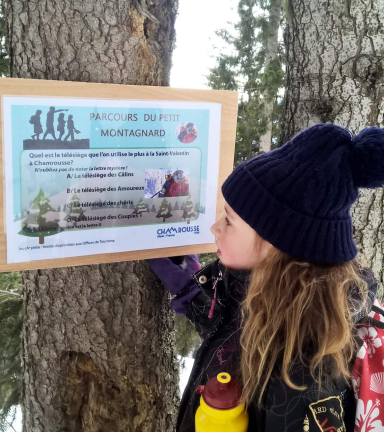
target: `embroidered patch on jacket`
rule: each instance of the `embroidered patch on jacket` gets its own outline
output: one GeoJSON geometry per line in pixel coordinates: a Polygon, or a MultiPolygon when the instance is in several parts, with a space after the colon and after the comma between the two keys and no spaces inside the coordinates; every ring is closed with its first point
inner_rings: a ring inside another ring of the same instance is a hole
{"type": "Polygon", "coordinates": [[[312,403],[309,407],[312,415],[309,416],[307,426],[304,420],[304,426],[308,427],[307,431],[338,432],[346,432],[345,425],[343,419],[343,409],[340,397],[334,396],[312,403]]]}

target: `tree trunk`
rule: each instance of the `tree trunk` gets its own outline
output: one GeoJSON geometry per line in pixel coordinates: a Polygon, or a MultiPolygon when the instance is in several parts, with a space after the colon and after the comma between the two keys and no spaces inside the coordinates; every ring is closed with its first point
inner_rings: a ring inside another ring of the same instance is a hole
{"type": "MultiPolygon", "coordinates": [[[[174,353],[173,315],[168,304],[168,295],[149,270],[147,263],[143,261],[24,272],[23,380],[23,432],[85,431],[89,432],[172,431],[178,404],[178,369],[174,353]]],[[[179,0],[151,0],[148,8],[144,0],[103,1],[99,0],[37,0],[33,2],[13,0],[3,0],[8,34],[11,76],[15,77],[144,85],[168,85],[174,41],[174,23],[179,0]]]]}
{"type": "MultiPolygon", "coordinates": [[[[285,35],[287,58],[287,78],[283,117],[281,128],[281,144],[287,141],[297,132],[311,125],[321,122],[334,122],[357,133],[367,126],[384,126],[384,27],[384,0],[364,3],[357,0],[325,2],[318,0],[290,0],[289,5],[289,21],[285,35]]],[[[380,282],[379,287],[382,292],[384,277],[383,272],[384,210],[383,189],[373,190],[361,189],[359,198],[352,210],[352,216],[354,220],[354,235],[363,263],[372,269],[380,282]]]]}
{"type": "MultiPolygon", "coordinates": [[[[277,58],[278,52],[278,33],[280,26],[281,0],[272,0],[271,3],[269,15],[269,26],[268,28],[269,36],[266,43],[266,48],[265,69],[266,71],[271,61],[277,58]]],[[[271,150],[272,136],[272,115],[274,103],[274,98],[269,93],[267,89],[263,94],[263,116],[266,120],[267,128],[265,133],[260,138],[259,151],[267,152],[271,150]]]]}

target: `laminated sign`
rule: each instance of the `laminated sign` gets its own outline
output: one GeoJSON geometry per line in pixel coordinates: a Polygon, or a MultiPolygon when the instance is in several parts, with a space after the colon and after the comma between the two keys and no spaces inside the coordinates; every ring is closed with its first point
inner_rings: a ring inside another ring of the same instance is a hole
{"type": "Polygon", "coordinates": [[[1,270],[53,267],[171,255],[214,250],[210,228],[216,219],[216,210],[222,203],[219,187],[232,169],[237,106],[237,93],[223,92],[44,81],[5,79],[0,86],[2,98],[3,173],[5,197],[3,204],[4,225],[1,270]]]}

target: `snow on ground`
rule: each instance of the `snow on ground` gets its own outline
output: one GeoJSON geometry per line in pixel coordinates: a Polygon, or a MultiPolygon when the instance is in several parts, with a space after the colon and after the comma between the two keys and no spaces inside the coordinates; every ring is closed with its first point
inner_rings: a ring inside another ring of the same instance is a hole
{"type": "Polygon", "coordinates": [[[194,359],[192,358],[186,357],[182,358],[181,356],[177,356],[180,366],[180,378],[179,383],[180,395],[182,395],[187,384],[194,363],[194,359]],[[185,368],[182,368],[181,365],[182,361],[184,362],[185,368]]]}

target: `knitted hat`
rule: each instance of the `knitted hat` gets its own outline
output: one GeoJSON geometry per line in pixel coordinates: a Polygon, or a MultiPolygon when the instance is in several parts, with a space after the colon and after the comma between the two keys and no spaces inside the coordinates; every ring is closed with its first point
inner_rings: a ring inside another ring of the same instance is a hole
{"type": "Polygon", "coordinates": [[[280,250],[304,261],[328,264],[348,262],[357,256],[357,249],[353,239],[350,209],[357,198],[359,187],[376,188],[384,185],[384,129],[376,127],[365,128],[355,138],[347,129],[328,123],[315,125],[300,132],[282,147],[263,154],[241,164],[235,169],[222,186],[222,192],[226,201],[241,218],[246,222],[264,239],[280,250]]]}

